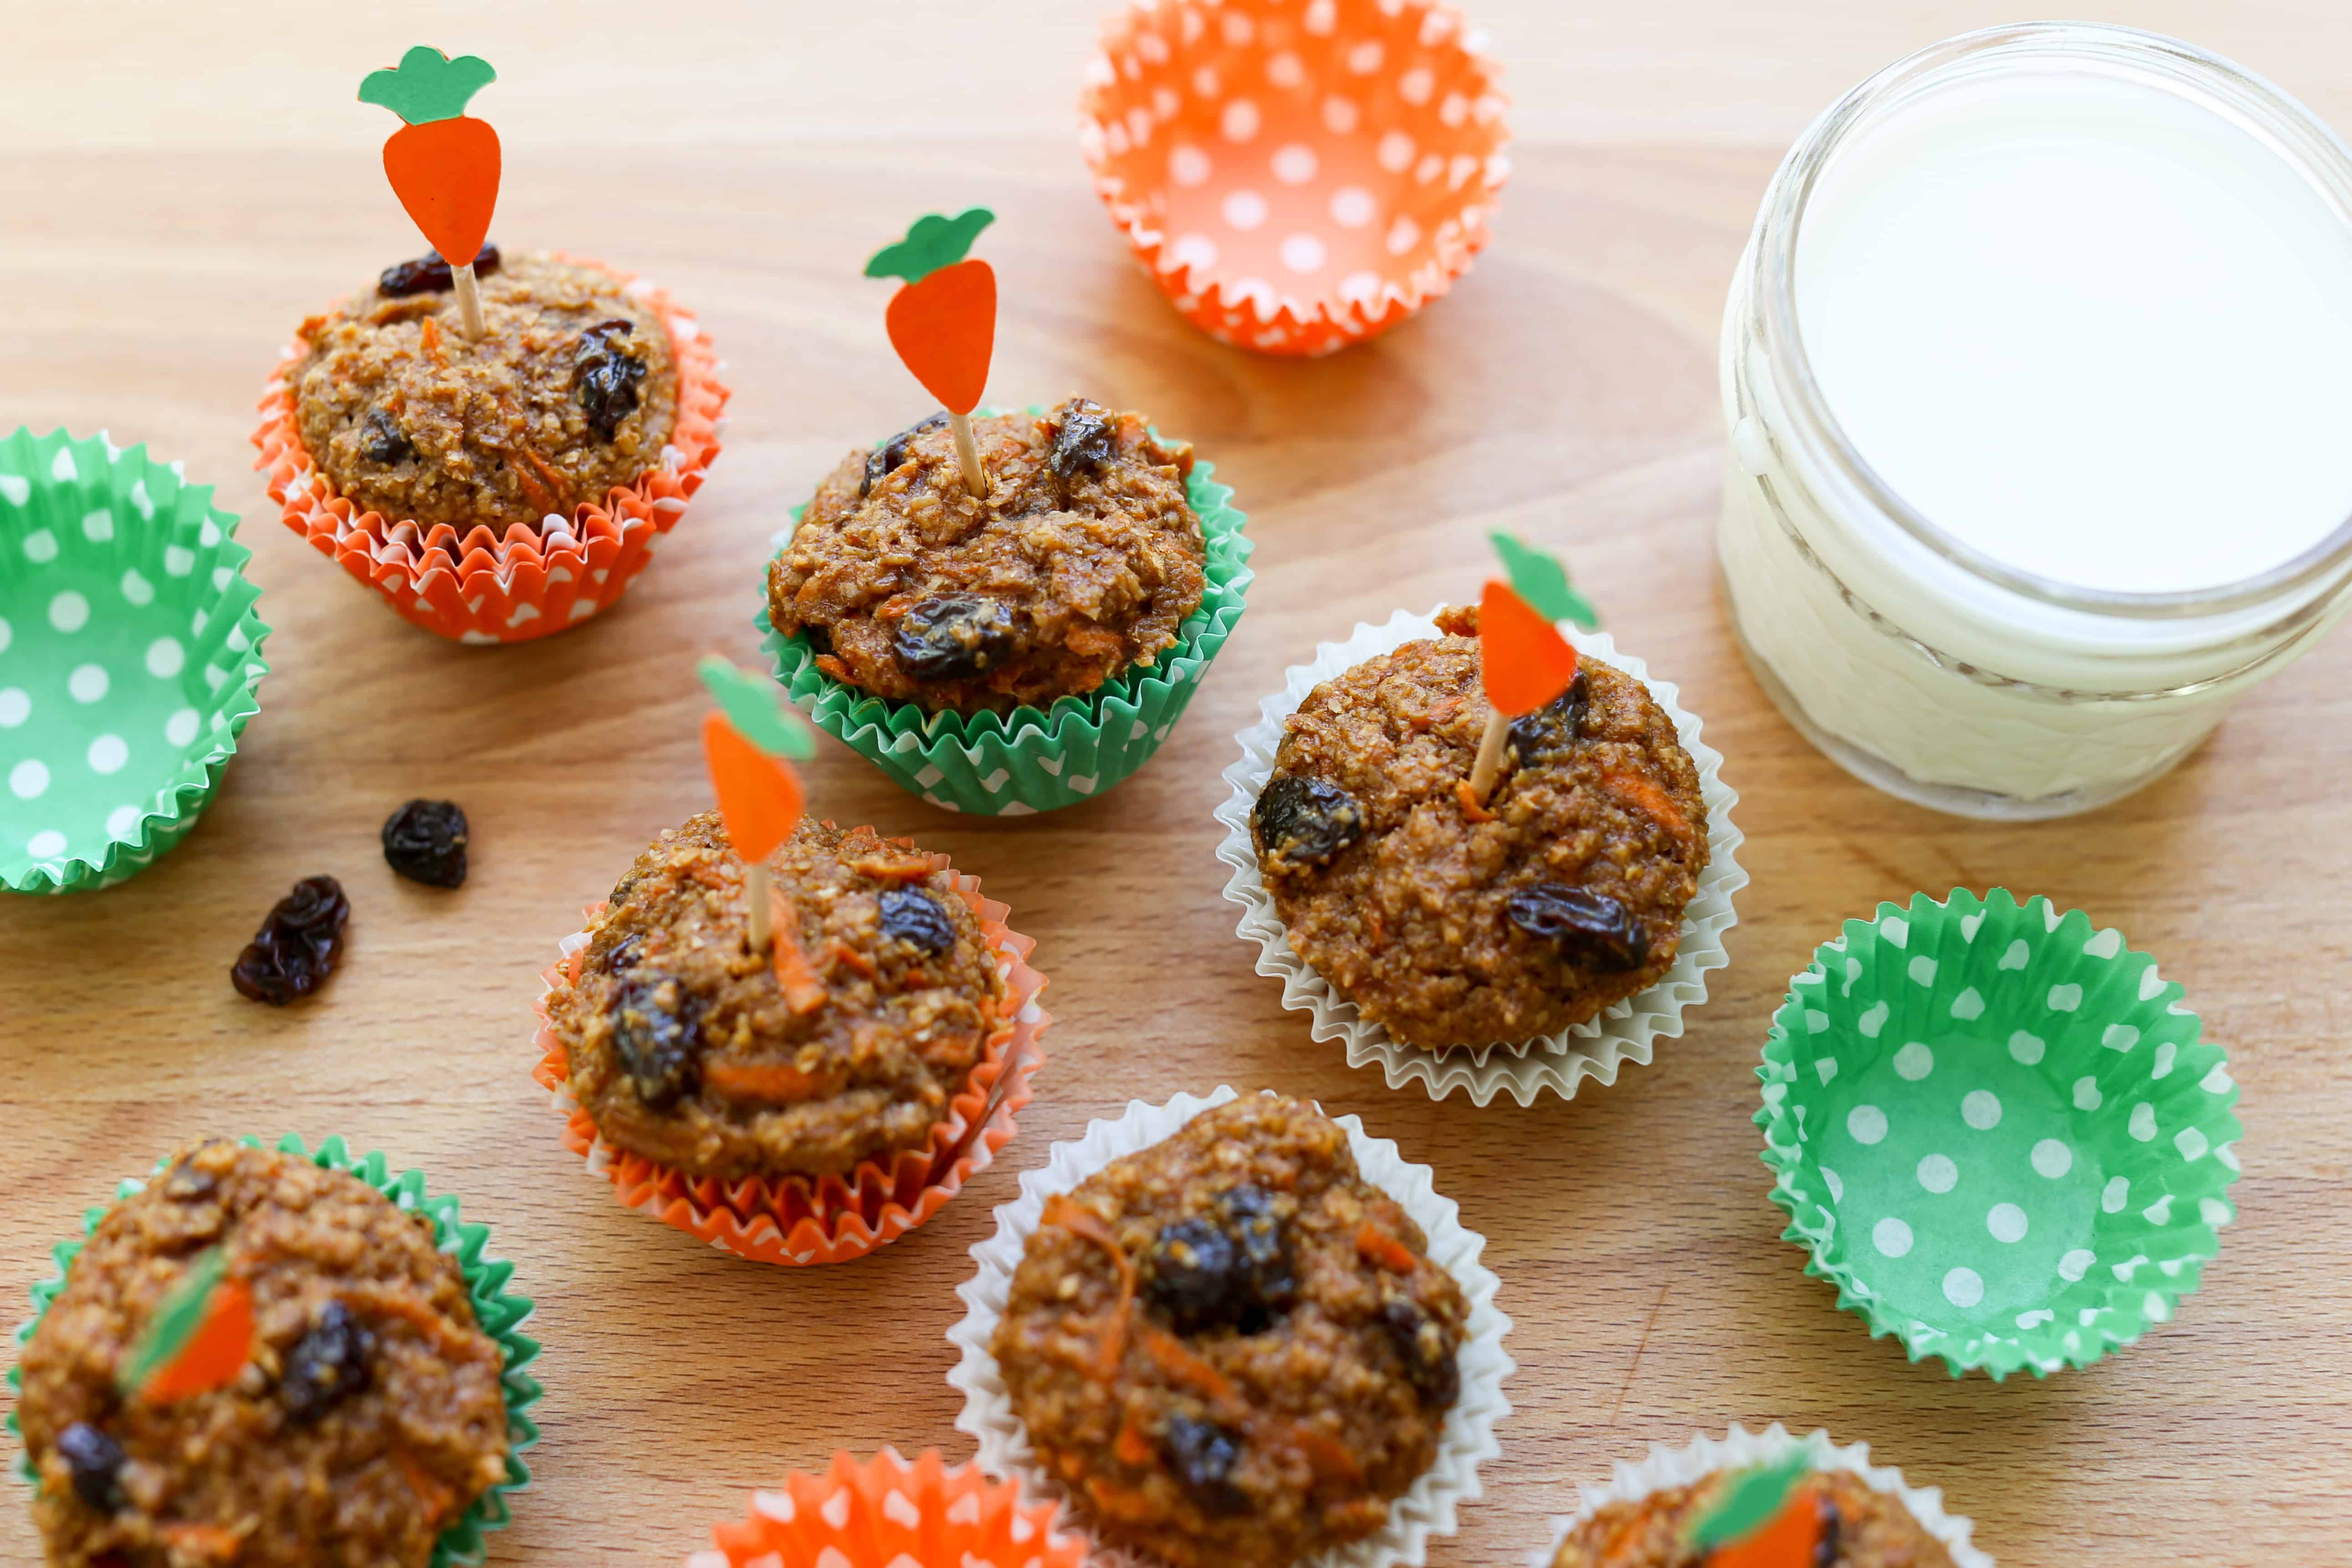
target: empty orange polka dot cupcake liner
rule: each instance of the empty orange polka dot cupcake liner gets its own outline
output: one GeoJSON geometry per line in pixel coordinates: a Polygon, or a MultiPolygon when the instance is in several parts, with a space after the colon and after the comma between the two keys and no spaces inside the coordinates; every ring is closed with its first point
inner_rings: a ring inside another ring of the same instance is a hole
{"type": "Polygon", "coordinates": [[[744,1520],[713,1527],[713,1548],[688,1555],[684,1568],[764,1568],[776,1563],[831,1568],[888,1568],[909,1563],[997,1568],[1083,1568],[1090,1547],[1084,1534],[1057,1528],[1057,1504],[1025,1500],[1018,1482],[990,1482],[973,1464],[947,1468],[937,1450],[926,1450],[911,1464],[887,1447],[868,1461],[837,1451],[824,1476],[792,1471],[779,1488],[754,1492],[744,1520]]]}
{"type": "Polygon", "coordinates": [[[361,510],[336,491],[301,441],[285,368],[310,351],[300,337],[286,348],[259,403],[262,421],[253,437],[269,497],[283,507],[282,521],[411,623],[467,644],[489,645],[530,641],[577,625],[616,602],[654,553],[655,542],[677,525],[717,456],[730,390],[718,377],[719,362],[707,332],[659,287],[598,262],[557,252],[554,258],[604,269],[622,281],[629,297],[665,322],[679,375],[676,424],[658,467],[566,515],[550,513],[537,527],[512,523],[502,536],[479,524],[463,535],[445,521],[429,526],[361,510]]]}
{"type": "Polygon", "coordinates": [[[1322,354],[1378,335],[1447,290],[1486,241],[1490,216],[1508,172],[1505,100],[1492,62],[1471,43],[1458,12],[1424,0],[1139,0],[1108,25],[1081,94],[1082,147],[1100,195],[1149,271],[1185,317],[1221,342],[1275,354],[1322,354]]]}
{"type": "MultiPolygon", "coordinates": [[[[1016,1113],[1030,1102],[1032,1079],[1045,1060],[1037,1038],[1052,1019],[1035,1002],[1047,981],[1025,962],[1035,943],[1005,926],[1008,906],[981,897],[978,879],[957,874],[953,889],[977,917],[1007,984],[1003,1014],[969,1079],[921,1149],[902,1151],[888,1162],[865,1161],[847,1177],[755,1177],[732,1182],[692,1175],[608,1144],[570,1089],[568,1054],[548,1015],[548,999],[559,986],[576,984],[590,937],[585,930],[564,940],[561,960],[541,975],[546,986],[536,1005],[540,1058],[532,1074],[564,1116],[563,1144],[612,1185],[619,1201],[739,1257],[781,1266],[830,1265],[863,1257],[928,1222],[1014,1137],[1016,1113]]],[[[948,856],[931,855],[933,868],[953,871],[948,856]]],[[[590,922],[605,908],[601,900],[583,910],[590,922]]]]}

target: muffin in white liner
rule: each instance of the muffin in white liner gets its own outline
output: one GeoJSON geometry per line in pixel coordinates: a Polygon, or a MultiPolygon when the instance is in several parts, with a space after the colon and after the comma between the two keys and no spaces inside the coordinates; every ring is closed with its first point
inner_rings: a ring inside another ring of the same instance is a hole
{"type": "Polygon", "coordinates": [[[1721,755],[1701,742],[1701,721],[1678,706],[1674,684],[1650,679],[1644,660],[1619,651],[1609,635],[1559,625],[1576,648],[1642,681],[1671,720],[1697,772],[1707,816],[1710,861],[1688,905],[1675,963],[1659,982],[1577,1026],[1528,1040],[1434,1051],[1396,1041],[1382,1026],[1360,1021],[1357,1008],[1294,952],[1260,872],[1250,830],[1251,811],[1272,773],[1285,723],[1316,686],[1362,662],[1418,639],[1442,637],[1432,616],[1400,611],[1380,626],[1359,624],[1347,642],[1318,645],[1313,663],[1288,668],[1284,689],[1261,701],[1262,721],[1237,735],[1243,756],[1223,773],[1234,792],[1215,815],[1229,829],[1217,856],[1234,868],[1224,897],[1244,908],[1237,933],[1262,947],[1256,972],[1283,980],[1283,1005],[1314,1013],[1313,1038],[1344,1040],[1350,1067],[1380,1064],[1391,1089],[1417,1079],[1434,1100],[1463,1088],[1480,1107],[1504,1090],[1526,1107],[1546,1088],[1570,1099],[1587,1076],[1612,1085],[1622,1062],[1650,1063],[1654,1038],[1682,1034],[1684,1010],[1706,999],[1706,972],[1727,964],[1724,936],[1737,920],[1732,895],[1749,879],[1735,858],[1743,836],[1729,816],[1738,796],[1720,778],[1721,755]]]}
{"type": "Polygon", "coordinates": [[[1780,1462],[1795,1451],[1805,1451],[1816,1471],[1847,1471],[1875,1490],[1896,1498],[1928,1534],[1946,1546],[1957,1568],[1997,1568],[1992,1558],[1971,1543],[1972,1521],[1944,1510],[1940,1489],[1910,1487],[1897,1468],[1870,1465],[1868,1444],[1836,1445],[1822,1429],[1799,1439],[1776,1422],[1760,1433],[1751,1434],[1735,1423],[1722,1440],[1701,1436],[1679,1450],[1654,1443],[1647,1458],[1638,1464],[1618,1461],[1609,1485],[1582,1485],[1579,1510],[1556,1521],[1551,1543],[1532,1560],[1532,1568],[1549,1568],[1566,1533],[1612,1502],[1634,1502],[1665,1489],[1687,1486],[1725,1469],[1742,1469],[1780,1462]]]}
{"type": "MultiPolygon", "coordinates": [[[[1497,1278],[1478,1261],[1486,1238],[1459,1224],[1457,1205],[1435,1192],[1430,1167],[1402,1161],[1394,1142],[1367,1136],[1358,1117],[1334,1119],[1346,1132],[1363,1180],[1391,1195],[1425,1232],[1428,1258],[1454,1275],[1470,1306],[1465,1336],[1456,1355],[1462,1389],[1445,1421],[1436,1460],[1390,1507],[1388,1524],[1381,1533],[1306,1561],[1316,1568],[1412,1568],[1423,1563],[1427,1538],[1454,1531],[1456,1507],[1483,1495],[1477,1467],[1500,1452],[1492,1428],[1510,1409],[1499,1385],[1516,1364],[1501,1346],[1511,1322],[1495,1305],[1497,1278]]],[[[1206,1098],[1180,1093],[1163,1106],[1132,1100],[1118,1121],[1092,1121],[1083,1140],[1053,1143],[1046,1166],[1022,1174],[1020,1198],[996,1208],[996,1234],[971,1248],[979,1270],[957,1289],[970,1310],[947,1336],[961,1353],[948,1380],[966,1395],[956,1426],[978,1441],[977,1463],[992,1477],[1018,1477],[1033,1494],[1070,1501],[1056,1479],[1040,1467],[1002,1380],[990,1345],[1029,1238],[1036,1231],[1046,1199],[1071,1190],[1118,1159],[1160,1143],[1202,1112],[1239,1097],[1231,1086],[1221,1086],[1206,1098]]],[[[1097,1563],[1130,1565],[1150,1562],[1120,1548],[1099,1548],[1097,1563]]]]}

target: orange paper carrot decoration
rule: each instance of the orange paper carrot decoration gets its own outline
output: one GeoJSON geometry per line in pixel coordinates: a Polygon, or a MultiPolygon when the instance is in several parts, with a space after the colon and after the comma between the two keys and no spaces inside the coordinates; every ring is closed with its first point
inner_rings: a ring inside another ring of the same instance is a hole
{"type": "Polygon", "coordinates": [[[723,822],[737,851],[747,866],[763,862],[790,837],[804,805],[803,791],[791,764],[757,748],[722,713],[712,712],[705,716],[703,734],[706,759],[723,822]]]}
{"type": "Polygon", "coordinates": [[[929,214],[918,220],[905,238],[878,251],[866,265],[866,277],[898,277],[905,280],[887,306],[885,323],[891,342],[905,365],[949,413],[965,482],[974,495],[985,496],[987,484],[970,426],[970,416],[982,400],[992,358],[996,310],[996,280],[988,262],[966,256],[976,237],[994,220],[992,212],[976,206],[952,218],[929,214]]]}
{"type": "Polygon", "coordinates": [[[126,1394],[159,1405],[219,1388],[235,1382],[251,1356],[256,1323],[251,1291],[243,1280],[227,1278],[225,1254],[216,1247],[200,1255],[189,1270],[164,1296],[130,1352],[119,1380],[126,1394]]]}
{"type": "Polygon", "coordinates": [[[1578,657],[1573,647],[1507,584],[1489,580],[1482,595],[1480,613],[1480,667],[1490,713],[1469,783],[1470,800],[1482,807],[1497,777],[1510,719],[1542,709],[1567,690],[1578,672],[1578,657]]]}
{"type": "Polygon", "coordinates": [[[786,957],[799,958],[788,941],[776,942],[773,893],[766,859],[790,837],[805,804],[802,785],[786,757],[809,758],[815,749],[804,723],[778,706],[779,689],[772,682],[740,670],[724,659],[711,655],[701,661],[698,671],[723,710],[708,714],[703,724],[706,758],[724,826],[745,867],[749,934],[753,952],[775,952],[780,982],[791,999],[803,976],[792,973],[786,957]]]}
{"type": "Polygon", "coordinates": [[[1807,1479],[1811,1467],[1801,1454],[1780,1464],[1742,1473],[1727,1489],[1713,1509],[1692,1530],[1691,1543],[1700,1550],[1705,1568],[1814,1568],[1823,1531],[1821,1498],[1807,1479]]]}
{"type": "Polygon", "coordinates": [[[451,265],[467,335],[478,338],[483,328],[472,263],[486,241],[498,195],[501,172],[500,143],[491,126],[465,113],[470,97],[497,78],[494,69],[478,56],[449,57],[428,46],[409,48],[398,67],[370,72],[360,88],[359,100],[389,108],[405,122],[383,145],[383,168],[398,199],[435,250],[451,265]]]}

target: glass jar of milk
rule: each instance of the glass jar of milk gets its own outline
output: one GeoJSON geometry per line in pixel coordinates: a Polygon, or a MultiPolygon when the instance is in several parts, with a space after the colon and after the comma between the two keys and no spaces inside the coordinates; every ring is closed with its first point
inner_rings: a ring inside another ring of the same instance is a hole
{"type": "Polygon", "coordinates": [[[1730,296],[1723,335],[1722,387],[1733,446],[1718,542],[1727,599],[1754,669],[1790,719],[1848,770],[1896,795],[1952,812],[2009,819],[2060,816],[2100,805],[2153,780],[2194,749],[2242,691],[2305,652],[2346,610],[2352,576],[2352,153],[2299,104],[2224,60],[2154,34],[2054,23],[2001,28],[1958,38],[1894,65],[1836,104],[1801,138],[1772,182],[1730,296]]]}

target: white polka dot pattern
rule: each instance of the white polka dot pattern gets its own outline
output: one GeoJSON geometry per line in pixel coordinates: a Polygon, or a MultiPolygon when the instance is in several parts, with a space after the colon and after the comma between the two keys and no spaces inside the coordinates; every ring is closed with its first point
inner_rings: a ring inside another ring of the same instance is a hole
{"type": "Polygon", "coordinates": [[[2168,1318],[2219,1246],[2216,1229],[2229,1221],[2238,1128],[2226,1060],[2146,955],[2126,951],[2119,932],[1998,890],[1983,902],[1964,892],[1853,922],[1793,981],[1765,1051],[1761,1100],[1773,1201],[1790,1215],[1790,1237],[1812,1251],[1811,1270],[1837,1283],[1840,1303],[1904,1341],[1914,1359],[1933,1353],[1959,1370],[2045,1373],[2092,1360],[2168,1318]]]}

